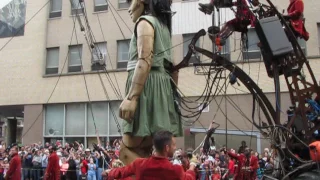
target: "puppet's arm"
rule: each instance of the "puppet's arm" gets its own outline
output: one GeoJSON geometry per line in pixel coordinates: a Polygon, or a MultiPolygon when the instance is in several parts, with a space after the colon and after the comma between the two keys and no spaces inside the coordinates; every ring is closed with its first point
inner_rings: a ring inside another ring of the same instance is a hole
{"type": "Polygon", "coordinates": [[[137,101],[143,90],[146,81],[150,72],[151,67],[153,58],[154,31],[152,25],[145,20],[141,20],[137,26],[137,40],[138,58],[136,66],[129,91],[127,97],[125,98],[120,106],[119,116],[124,119],[130,122],[134,116],[135,111],[137,106],[137,101]]]}

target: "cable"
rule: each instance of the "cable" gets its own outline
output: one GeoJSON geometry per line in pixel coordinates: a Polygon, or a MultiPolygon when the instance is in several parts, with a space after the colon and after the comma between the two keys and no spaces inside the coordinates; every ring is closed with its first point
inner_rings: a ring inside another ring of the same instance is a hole
{"type": "MultiPolygon", "coordinates": [[[[97,14],[99,24],[100,28],[104,41],[106,41],[102,28],[101,22],[100,21],[99,14],[97,14]]],[[[108,59],[110,62],[111,68],[114,69],[112,63],[110,54],[108,50],[107,51],[108,59]]],[[[117,79],[114,73],[113,74],[115,79],[120,93],[120,97],[121,97],[120,99],[122,99],[122,94],[121,93],[117,79]]],[[[106,77],[108,73],[106,68],[105,67],[106,77]]]]}
{"type": "MultiPolygon", "coordinates": [[[[114,15],[113,11],[110,9],[111,12],[113,17],[114,18],[121,33],[124,39],[125,39],[125,36],[116,18],[114,15]]],[[[108,0],[104,0],[108,3],[111,1],[108,2],[108,0]]],[[[113,5],[111,3],[109,4],[113,5]]],[[[128,30],[132,31],[130,29],[128,30]]],[[[119,16],[121,17],[120,14],[119,16]]],[[[112,6],[112,7],[113,7],[114,6],[112,6]]],[[[126,24],[126,23],[125,22],[125,24],[126,24]]],[[[132,33],[133,32],[131,32],[131,33],[132,33]]]]}
{"type": "Polygon", "coordinates": [[[47,6],[46,5],[50,3],[51,0],[48,0],[33,16],[23,25],[22,25],[14,35],[15,36],[13,36],[0,48],[0,52],[1,51],[12,41],[14,37],[16,37],[17,34],[20,33],[21,30],[24,29],[27,24],[39,13],[40,13],[43,8],[47,6]]]}
{"type": "Polygon", "coordinates": [[[120,18],[125,25],[132,34],[133,32],[132,31],[127,24],[120,15],[117,11],[117,10],[110,1],[111,0],[104,0],[109,4],[110,4],[113,9],[120,18]]]}
{"type": "MultiPolygon", "coordinates": [[[[113,116],[119,132],[120,136],[122,136],[121,132],[121,128],[116,116],[111,106],[110,109],[113,116]]],[[[98,75],[102,86],[107,99],[108,100],[110,100],[108,93],[102,80],[101,76],[100,71],[98,71],[98,75]]],[[[90,44],[95,44],[94,43],[94,38],[95,40],[92,30],[90,34],[93,38],[91,38],[92,42],[90,43],[87,37],[86,38],[86,33],[84,33],[85,38],[88,45],[90,48],[90,44]]],[[[108,79],[111,85],[113,84],[112,80],[111,79],[109,76],[107,76],[108,73],[106,71],[106,76],[107,78],[109,77],[110,79],[108,79]]],[[[88,21],[86,21],[86,24],[89,31],[90,31],[90,26],[88,21]]],[[[85,19],[87,19],[85,11],[85,3],[83,9],[85,19]]],[[[87,93],[90,104],[92,104],[91,103],[88,90],[87,91],[87,93]]],[[[91,111],[94,123],[95,123],[92,111],[92,108],[91,111]]],[[[85,76],[83,73],[85,84],[86,84],[85,76]]],[[[96,55],[98,55],[97,52],[98,51],[95,51],[96,55]]],[[[82,19],[78,18],[79,21],[82,21],[80,20],[82,19]]],[[[92,54],[94,53],[90,50],[90,51],[92,54]]],[[[86,85],[86,89],[87,89],[87,85],[86,85]]],[[[118,92],[115,90],[114,88],[115,92],[118,92]]],[[[81,29],[85,30],[84,28],[81,29]]],[[[78,13],[77,16],[79,16],[78,13]]],[[[81,22],[80,23],[81,25],[81,22]]],[[[103,31],[102,32],[103,34],[103,31]]]]}
{"type": "MultiPolygon", "coordinates": [[[[78,39],[76,29],[75,30],[75,35],[78,48],[77,47],[78,51],[78,52],[81,64],[81,71],[83,76],[85,87],[86,90],[89,103],[89,106],[92,117],[93,122],[95,130],[97,130],[97,129],[94,116],[92,108],[92,105],[88,89],[86,78],[83,66],[82,55],[81,51],[80,53],[79,44],[80,46],[78,39]]],[[[79,21],[81,21],[79,17],[78,11],[76,11],[76,16],[77,16],[79,21]]],[[[75,22],[75,18],[77,17],[73,18],[74,24],[75,22]]],[[[70,0],[71,6],[72,4],[72,0],[70,0]]],[[[79,3],[80,5],[80,0],[79,3]]],[[[82,29],[81,30],[82,32],[82,29]]]]}
{"type": "MultiPolygon", "coordinates": [[[[69,51],[70,51],[68,48],[68,52],[67,54],[61,71],[59,75],[55,85],[46,103],[47,104],[48,104],[58,84],[62,75],[63,71],[69,56],[69,51]]],[[[26,131],[22,136],[22,138],[26,135],[38,120],[40,116],[43,112],[45,108],[43,108],[43,109],[39,114],[37,117],[26,131]]],[[[73,37],[75,30],[75,22],[74,22],[71,38],[69,45],[69,47],[72,43],[73,37]]]]}

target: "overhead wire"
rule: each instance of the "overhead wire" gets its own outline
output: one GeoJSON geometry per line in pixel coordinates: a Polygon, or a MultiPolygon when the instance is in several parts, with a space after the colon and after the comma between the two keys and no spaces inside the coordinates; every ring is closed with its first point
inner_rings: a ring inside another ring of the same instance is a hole
{"type": "MultiPolygon", "coordinates": [[[[55,91],[58,84],[60,80],[67,61],[69,57],[69,51],[71,50],[68,50],[67,54],[64,61],[61,71],[59,74],[58,78],[53,88],[53,89],[50,94],[48,99],[45,104],[48,104],[55,91]]],[[[26,135],[38,120],[39,118],[43,113],[45,109],[44,107],[43,110],[38,114],[37,118],[33,121],[28,129],[23,133],[22,138],[26,135]]],[[[73,36],[75,32],[75,28],[76,24],[74,21],[73,28],[71,33],[71,37],[70,41],[69,46],[72,44],[73,36]]]]}
{"type": "Polygon", "coordinates": [[[0,52],[1,51],[15,38],[21,31],[21,30],[25,29],[25,27],[30,21],[31,23],[31,19],[32,21],[34,17],[35,18],[41,11],[43,9],[49,4],[51,0],[48,0],[33,16],[25,23],[21,26],[19,28],[15,34],[0,48],[0,52]]]}
{"type": "MultiPolygon", "coordinates": [[[[88,88],[85,72],[83,65],[82,57],[82,53],[79,46],[80,45],[78,40],[76,28],[75,30],[75,34],[77,46],[79,57],[81,65],[81,71],[83,76],[86,92],[89,103],[89,107],[91,114],[93,122],[93,123],[95,130],[97,130],[97,126],[96,125],[94,113],[93,114],[92,104],[88,88]]],[[[76,12],[76,16],[78,17],[78,21],[81,21],[80,17],[79,19],[79,14],[77,10],[76,12]]],[[[70,0],[71,6],[73,6],[73,2],[74,1],[70,0]]],[[[75,24],[76,19],[75,21],[75,17],[73,18],[72,18],[75,24]]],[[[79,0],[79,4],[82,8],[80,1],[79,0]]],[[[84,28],[83,30],[81,26],[81,31],[84,31],[84,28]]],[[[84,34],[85,37],[85,32],[83,32],[84,34]]],[[[85,39],[87,40],[86,37],[85,39]]]]}
{"type": "MultiPolygon", "coordinates": [[[[113,118],[114,119],[119,132],[120,136],[122,136],[121,132],[121,128],[116,115],[115,114],[111,105],[110,104],[110,108],[113,118]]],[[[108,101],[109,100],[110,102],[110,99],[107,91],[100,74],[100,71],[98,71],[98,75],[100,80],[100,82],[104,91],[105,95],[108,101]]],[[[93,42],[91,42],[91,43],[87,41],[89,48],[90,46],[90,44],[94,44],[95,40],[95,38],[92,38],[93,42]]],[[[93,120],[94,122],[94,116],[93,118],[94,114],[93,116],[92,107],[91,109],[93,120]]],[[[85,9],[86,9],[85,3],[82,8],[85,9]]],[[[84,33],[85,37],[85,39],[87,39],[86,34],[87,33],[84,33]]],[[[88,15],[84,14],[85,18],[87,18],[86,16],[88,15]]],[[[89,98],[89,93],[87,90],[87,92],[89,98]]],[[[91,54],[93,54],[93,53],[90,49],[91,54]]],[[[86,26],[89,26],[89,21],[88,23],[87,21],[88,25],[86,26]]],[[[91,32],[92,34],[94,33],[92,32],[91,32]]],[[[90,98],[89,101],[90,103],[90,98]]],[[[98,52],[94,52],[96,53],[98,52]]],[[[99,54],[95,54],[97,55],[99,54]]],[[[90,28],[89,29],[90,31],[90,28]]]]}
{"type": "MultiPolygon", "coordinates": [[[[97,40],[96,40],[93,32],[89,23],[88,17],[86,11],[86,5],[84,1],[83,3],[83,7],[82,7],[84,15],[85,22],[87,29],[88,35],[90,39],[90,46],[96,55],[98,57],[102,57],[103,55],[101,51],[101,50],[97,44],[97,40]],[[97,52],[98,51],[100,52],[97,52]]],[[[101,66],[104,68],[106,77],[110,83],[111,86],[116,95],[119,100],[122,99],[121,91],[116,77],[113,73],[116,84],[115,86],[114,83],[111,78],[105,65],[101,66]]],[[[97,13],[98,19],[98,20],[103,37],[104,41],[106,42],[103,31],[101,25],[99,16],[97,13]]],[[[108,49],[107,52],[112,69],[113,69],[112,63],[110,57],[108,49]]]]}

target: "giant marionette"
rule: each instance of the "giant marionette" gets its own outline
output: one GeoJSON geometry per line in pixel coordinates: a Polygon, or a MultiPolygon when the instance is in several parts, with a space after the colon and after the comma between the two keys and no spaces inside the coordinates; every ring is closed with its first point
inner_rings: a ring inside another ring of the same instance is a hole
{"type": "Polygon", "coordinates": [[[173,65],[173,61],[170,47],[172,46],[171,41],[171,6],[172,0],[132,0],[129,13],[135,25],[134,32],[130,43],[129,54],[129,61],[127,67],[128,75],[126,87],[126,96],[120,106],[119,114],[121,118],[125,120],[123,124],[124,133],[121,145],[120,158],[125,164],[128,164],[138,157],[146,157],[151,154],[152,144],[152,135],[159,130],[169,130],[176,136],[182,136],[182,126],[181,121],[176,104],[178,101],[175,96],[176,90],[174,84],[177,83],[178,72],[170,73],[169,72],[173,65]]]}

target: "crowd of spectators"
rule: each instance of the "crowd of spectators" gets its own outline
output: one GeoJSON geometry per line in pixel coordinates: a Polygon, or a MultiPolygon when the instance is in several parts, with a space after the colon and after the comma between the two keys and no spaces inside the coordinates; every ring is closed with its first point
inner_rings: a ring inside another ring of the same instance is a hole
{"type": "MultiPolygon", "coordinates": [[[[107,141],[105,148],[99,145],[98,150],[94,148],[85,148],[81,142],[66,143],[62,145],[61,141],[57,141],[54,145],[58,148],[56,152],[59,157],[60,173],[61,179],[64,180],[68,179],[73,180],[87,179],[90,180],[102,180],[101,174],[103,170],[111,167],[113,162],[117,162],[119,155],[120,144],[118,139],[116,139],[111,146],[107,141]]],[[[18,154],[21,158],[22,172],[22,180],[36,180],[43,179],[48,163],[50,142],[43,144],[40,142],[25,146],[20,146],[18,154]]],[[[0,148],[0,180],[2,180],[8,170],[10,160],[9,149],[3,142],[0,148]]]]}
{"type": "MultiPolygon", "coordinates": [[[[85,148],[83,144],[79,142],[67,143],[63,144],[59,141],[56,142],[57,154],[59,156],[60,174],[62,180],[67,179],[78,180],[82,179],[95,180],[100,180],[104,179],[101,175],[103,170],[111,168],[113,165],[119,167],[121,163],[118,159],[119,156],[120,144],[119,140],[115,140],[111,145],[107,142],[105,147],[92,148],[85,148]]],[[[199,149],[198,153],[194,153],[193,150],[189,149],[184,152],[182,149],[177,149],[171,161],[174,164],[184,166],[184,169],[187,169],[188,163],[187,159],[196,156],[198,160],[199,164],[197,176],[197,180],[214,180],[233,179],[237,166],[237,160],[229,156],[225,146],[217,150],[213,145],[210,149],[209,153],[204,154],[201,148],[199,149]]],[[[43,178],[48,163],[49,151],[48,149],[51,144],[47,143],[43,144],[41,142],[26,146],[19,147],[19,155],[21,159],[22,169],[22,180],[37,180],[43,178]]],[[[261,155],[251,150],[251,156],[257,156],[259,165],[256,173],[257,175],[257,179],[261,179],[264,173],[272,172],[274,164],[274,160],[271,153],[267,147],[261,155]]],[[[4,144],[0,145],[0,180],[2,180],[8,170],[10,158],[8,152],[4,144]]],[[[244,141],[237,151],[233,149],[229,149],[229,152],[237,154],[242,153],[246,147],[246,145],[244,141]]]]}
{"type": "MultiPolygon", "coordinates": [[[[213,145],[210,149],[209,153],[204,154],[202,148],[200,148],[199,153],[194,154],[197,158],[200,163],[198,170],[197,177],[198,180],[226,180],[233,179],[236,171],[237,165],[238,164],[237,160],[229,156],[226,147],[221,147],[220,149],[216,149],[213,145]]],[[[251,150],[251,156],[256,156],[258,159],[258,165],[256,170],[257,180],[262,179],[263,174],[272,174],[274,167],[274,160],[272,152],[267,148],[265,148],[262,155],[257,152],[251,150]]],[[[184,156],[192,155],[193,150],[191,149],[186,152],[183,152],[182,149],[177,149],[171,162],[178,165],[185,166],[184,156]]],[[[229,149],[229,152],[236,154],[244,153],[245,148],[247,148],[246,144],[243,140],[242,144],[237,151],[234,149],[229,149]]]]}

